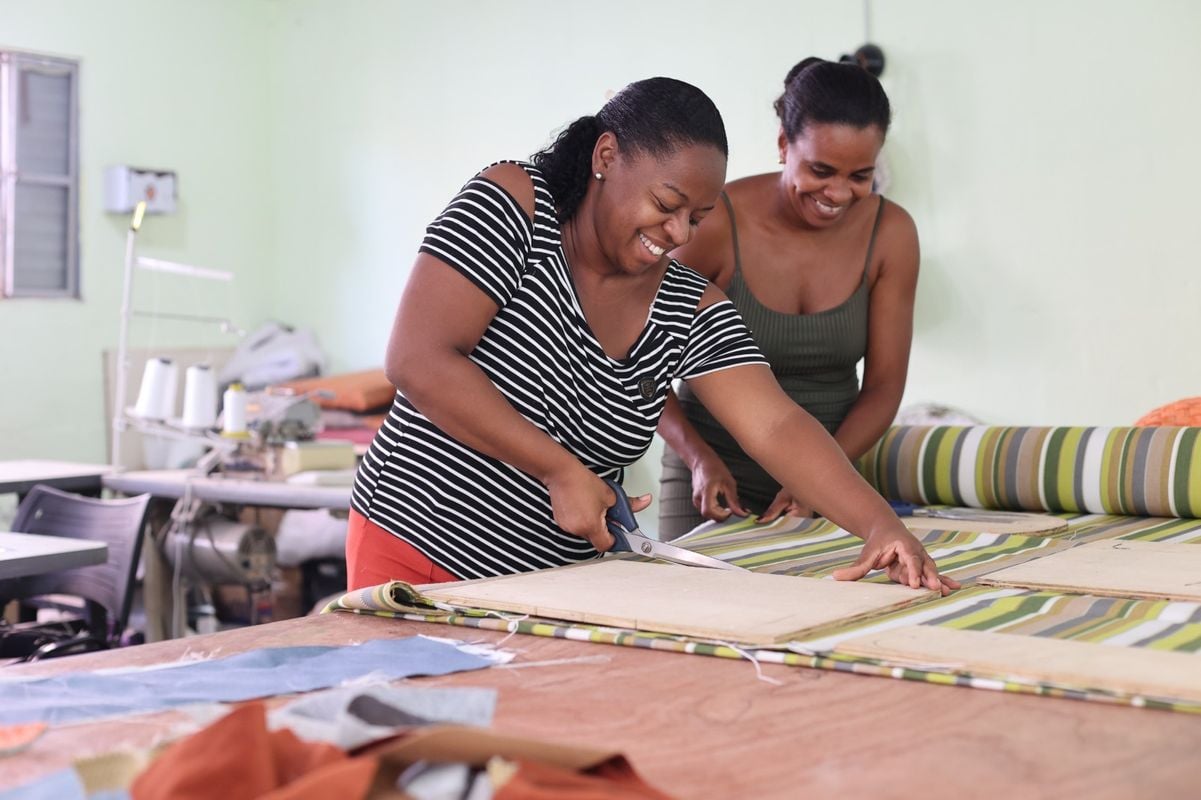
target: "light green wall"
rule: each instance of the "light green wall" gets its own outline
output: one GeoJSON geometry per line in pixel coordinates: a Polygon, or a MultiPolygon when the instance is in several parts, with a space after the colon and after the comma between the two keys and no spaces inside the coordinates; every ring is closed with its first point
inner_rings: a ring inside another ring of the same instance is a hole
{"type": "MultiPolygon", "coordinates": [[[[897,112],[887,151],[894,173],[890,196],[911,210],[922,236],[923,260],[908,402],[933,401],[955,405],[989,422],[1021,424],[1126,424],[1161,402],[1201,393],[1201,357],[1194,346],[1201,295],[1201,227],[1193,222],[1201,167],[1192,142],[1201,126],[1201,3],[1058,0],[876,0],[870,30],[889,58],[884,80],[897,112]]],[[[861,2],[610,2],[603,5],[558,2],[342,3],[290,0],[272,3],[273,173],[276,177],[277,314],[317,328],[338,369],[380,365],[392,315],[424,226],[469,175],[495,158],[524,156],[544,143],[552,129],[601,105],[605,91],[654,73],[683,77],[708,90],[724,113],[731,144],[730,176],[774,169],[776,123],[769,106],[789,65],[808,54],[836,57],[864,41],[861,2]]],[[[658,447],[631,474],[635,491],[655,489],[658,447]]],[[[654,509],[641,517],[653,529],[654,509]]]]}
{"type": "Polygon", "coordinates": [[[1201,167],[1196,144],[1201,125],[1201,4],[1187,0],[1146,2],[1041,0],[1002,3],[907,0],[876,3],[874,27],[892,59],[888,85],[899,114],[890,147],[897,170],[897,196],[914,214],[922,237],[923,257],[908,400],[949,401],[993,423],[1128,425],[1151,408],[1182,397],[1201,395],[1201,353],[1196,346],[1201,296],[1201,227],[1197,223],[1201,167]]]}
{"type": "MultiPolygon", "coordinates": [[[[1201,4],[1195,2],[880,0],[872,4],[871,32],[890,58],[884,80],[897,112],[887,151],[895,174],[890,194],[916,217],[924,251],[908,402],[951,403],[994,423],[1122,425],[1162,402],[1201,392],[1201,359],[1190,347],[1201,297],[1201,227],[1193,222],[1201,165],[1193,143],[1201,125],[1201,4]]],[[[603,7],[557,2],[353,3],[289,0],[272,3],[273,172],[277,177],[277,314],[316,326],[340,368],[379,365],[395,304],[424,226],[468,175],[494,158],[524,156],[544,143],[551,129],[600,105],[606,90],[657,72],[683,77],[707,89],[723,110],[731,140],[730,176],[774,168],[775,121],[769,106],[787,67],[807,53],[835,57],[863,41],[862,3],[711,2],[610,2],[603,7]],[[284,278],[301,272],[312,277],[301,284],[284,278]]]]}
{"type": "MultiPolygon", "coordinates": [[[[102,211],[102,177],[105,166],[122,163],[177,171],[181,201],[176,215],[146,218],[138,248],[145,255],[231,270],[237,275],[233,288],[146,273],[137,276],[134,306],[199,314],[221,314],[254,325],[268,315],[273,189],[268,179],[267,53],[263,43],[267,6],[240,0],[129,0],[98,2],[0,0],[0,46],[80,59],[80,186],[81,300],[0,300],[0,348],[0,459],[37,457],[97,461],[106,460],[101,351],[116,346],[127,218],[102,211]]],[[[208,348],[232,344],[215,329],[174,322],[136,321],[131,328],[131,346],[150,347],[187,344],[208,348]]]]}
{"type": "MultiPolygon", "coordinates": [[[[683,77],[706,89],[722,108],[730,132],[732,176],[774,168],[775,123],[769,107],[787,67],[807,53],[835,57],[864,40],[861,2],[557,2],[260,0],[256,2],[0,2],[0,44],[83,57],[83,303],[0,303],[6,390],[0,396],[0,456],[103,457],[98,348],[114,342],[123,222],[98,211],[102,166],[122,161],[178,169],[183,199],[181,214],[148,224],[145,250],[239,271],[240,293],[220,300],[252,325],[271,315],[315,328],[338,370],[380,365],[391,318],[424,226],[467,177],[494,158],[527,156],[564,122],[600,106],[608,90],[653,73],[683,77]]],[[[908,402],[943,401],[997,423],[1123,424],[1163,401],[1201,393],[1201,361],[1194,346],[1201,282],[1195,263],[1201,240],[1193,198],[1201,175],[1193,141],[1201,125],[1201,5],[1193,2],[876,0],[870,30],[890,58],[885,80],[897,112],[887,151],[894,172],[891,195],[917,218],[924,254],[908,402]]],[[[649,487],[655,469],[646,466],[637,479],[649,487]]]]}
{"type": "Polygon", "coordinates": [[[273,172],[277,177],[277,314],[316,327],[337,368],[364,368],[380,365],[393,313],[424,228],[463,182],[479,169],[500,158],[523,158],[544,145],[554,129],[601,106],[608,92],[640,78],[661,73],[684,78],[708,90],[725,114],[732,148],[731,174],[770,168],[775,162],[775,124],[769,109],[785,70],[803,53],[856,46],[862,34],[858,4],[751,3],[733,15],[727,2],[609,2],[603,6],[557,1],[410,3],[387,2],[330,3],[323,0],[273,1],[270,68],[273,104],[273,172]]]}

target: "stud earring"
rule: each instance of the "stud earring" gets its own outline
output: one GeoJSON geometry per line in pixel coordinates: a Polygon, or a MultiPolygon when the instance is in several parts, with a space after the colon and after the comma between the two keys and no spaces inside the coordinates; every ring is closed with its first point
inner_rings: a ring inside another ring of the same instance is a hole
{"type": "Polygon", "coordinates": [[[603,181],[604,177],[602,173],[598,171],[594,173],[595,179],[599,181],[603,181]]]}
{"type": "Polygon", "coordinates": [[[779,164],[783,164],[785,163],[785,159],[783,155],[781,154],[779,158],[779,164]]]}

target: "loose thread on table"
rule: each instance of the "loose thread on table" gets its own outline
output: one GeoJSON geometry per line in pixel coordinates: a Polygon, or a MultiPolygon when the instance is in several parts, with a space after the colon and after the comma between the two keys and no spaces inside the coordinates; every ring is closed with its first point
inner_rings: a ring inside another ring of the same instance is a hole
{"type": "MultiPolygon", "coordinates": [[[[506,615],[500,612],[489,610],[484,610],[484,615],[488,617],[494,617],[507,623],[506,628],[509,632],[507,636],[496,642],[494,646],[498,647],[502,645],[519,632],[519,623],[530,618],[529,614],[517,616],[506,615]]],[[[433,605],[441,610],[460,614],[462,610],[446,604],[434,602],[433,605]]]]}
{"type": "Polygon", "coordinates": [[[611,662],[611,658],[607,656],[597,655],[569,658],[517,663],[512,663],[497,665],[495,669],[520,669],[530,667],[538,667],[577,664],[605,664],[611,662]]]}
{"type": "Polygon", "coordinates": [[[783,685],[782,681],[766,675],[763,672],[759,659],[749,651],[728,642],[717,640],[717,643],[733,651],[743,658],[750,661],[754,666],[758,680],[777,686],[783,685]]]}

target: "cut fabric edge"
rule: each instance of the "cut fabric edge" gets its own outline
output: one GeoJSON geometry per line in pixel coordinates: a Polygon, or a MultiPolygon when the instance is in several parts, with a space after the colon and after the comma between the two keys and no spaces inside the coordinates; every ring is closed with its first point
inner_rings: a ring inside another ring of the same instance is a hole
{"type": "MultiPolygon", "coordinates": [[[[635,630],[573,625],[558,620],[539,618],[505,619],[487,609],[440,609],[433,613],[416,608],[401,610],[354,608],[331,603],[326,611],[358,614],[546,637],[748,661],[760,664],[774,664],[973,688],[1201,714],[1201,702],[1181,698],[1148,696],[1101,688],[1077,686],[1047,681],[1033,681],[1010,675],[944,667],[914,662],[894,662],[836,652],[827,643],[833,638],[849,637],[860,633],[866,625],[898,615],[909,615],[945,602],[948,598],[934,598],[878,618],[858,619],[818,631],[804,639],[773,647],[701,640],[683,636],[635,630]],[[807,642],[825,646],[809,647],[807,642]]],[[[380,589],[400,584],[419,598],[420,593],[400,581],[373,588],[380,589]]],[[[973,587],[981,593],[997,587],[973,587]]],[[[957,593],[963,600],[965,589],[957,593]]]]}

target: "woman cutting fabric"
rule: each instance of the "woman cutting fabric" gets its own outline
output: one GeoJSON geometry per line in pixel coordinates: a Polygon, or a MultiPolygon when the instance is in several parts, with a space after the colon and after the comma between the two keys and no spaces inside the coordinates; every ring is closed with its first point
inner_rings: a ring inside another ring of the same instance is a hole
{"type": "MultiPolygon", "coordinates": [[[[673,256],[710,278],[734,302],[784,390],[833,435],[847,459],[854,461],[876,443],[896,415],[906,381],[919,257],[917,233],[911,217],[900,207],[872,193],[874,169],[890,123],[890,104],[877,79],[858,66],[809,58],[794,66],[785,79],[785,90],[775,104],[781,127],[778,142],[781,171],[736,180],[727,186],[709,222],[673,256]],[[864,359],[864,385],[859,388],[856,365],[864,359]]],[[[757,513],[764,523],[784,513],[809,517],[814,506],[781,484],[763,462],[751,457],[731,430],[687,384],[678,398],[670,397],[659,430],[669,446],[662,459],[659,530],[662,539],[677,538],[704,521],[757,513]]],[[[805,444],[782,438],[775,446],[797,460],[812,458],[805,444]]]]}
{"type": "Polygon", "coordinates": [[[595,115],[578,119],[530,163],[497,163],[470,180],[428,230],[402,297],[389,344],[386,370],[399,393],[360,468],[353,495],[346,556],[352,590],[398,578],[414,583],[484,577],[563,565],[595,557],[613,545],[604,517],[617,498],[601,478],[614,478],[646,452],[673,379],[685,380],[744,447],[801,497],[866,540],[859,561],[837,576],[852,580],[881,567],[896,581],[947,591],[958,584],[939,575],[932,560],[879,496],[856,474],[824,429],[782,393],[730,302],[705,279],[664,255],[690,241],[696,224],[716,206],[724,179],[728,145],[719,113],[703,92],[681,81],[658,77],[629,85],[595,115]],[[802,445],[811,457],[800,461],[772,448],[783,437],[802,445]]]}

